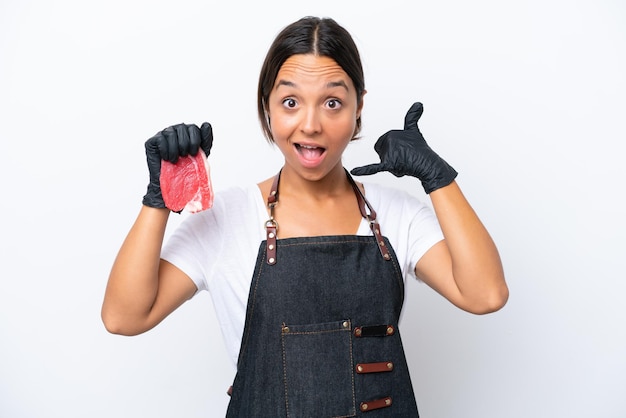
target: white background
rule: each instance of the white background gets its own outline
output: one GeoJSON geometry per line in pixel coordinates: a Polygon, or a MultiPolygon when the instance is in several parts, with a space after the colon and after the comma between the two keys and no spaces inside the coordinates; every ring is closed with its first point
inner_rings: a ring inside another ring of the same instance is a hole
{"type": "MultiPolygon", "coordinates": [[[[268,1],[264,2],[156,1],[1,0],[0,7],[0,177],[2,186],[0,229],[0,414],[2,418],[223,417],[231,375],[208,292],[201,293],[149,333],[132,338],[107,334],[99,316],[107,276],[119,246],[137,214],[147,181],[143,142],[170,124],[212,122],[216,141],[210,159],[215,188],[258,181],[277,172],[281,156],[263,140],[255,114],[257,74],[268,46],[281,27],[307,14],[332,16],[352,32],[362,53],[368,92],[363,117],[363,140],[349,146],[344,163],[349,168],[378,160],[372,148],[377,137],[389,129],[401,128],[405,112],[415,100],[426,106],[419,126],[432,147],[460,172],[457,180],[499,246],[512,296],[501,312],[477,317],[456,309],[423,284],[409,283],[402,328],[421,414],[426,418],[625,417],[626,413],[626,304],[623,142],[626,138],[626,6],[618,0],[443,1],[268,1]]],[[[369,179],[397,186],[423,197],[419,181],[381,174],[369,179]]],[[[170,230],[186,215],[172,217],[170,230]]]]}

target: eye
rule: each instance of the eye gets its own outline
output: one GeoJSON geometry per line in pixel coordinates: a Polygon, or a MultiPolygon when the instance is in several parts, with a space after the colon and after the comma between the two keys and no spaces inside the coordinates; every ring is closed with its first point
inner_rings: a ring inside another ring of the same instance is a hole
{"type": "Polygon", "coordinates": [[[340,101],[336,99],[331,99],[327,101],[327,104],[328,108],[333,109],[337,109],[341,107],[341,101],[340,101]]]}
{"type": "Polygon", "coordinates": [[[292,108],[296,107],[297,103],[294,98],[288,98],[283,100],[283,106],[287,107],[288,108],[292,108]]]}

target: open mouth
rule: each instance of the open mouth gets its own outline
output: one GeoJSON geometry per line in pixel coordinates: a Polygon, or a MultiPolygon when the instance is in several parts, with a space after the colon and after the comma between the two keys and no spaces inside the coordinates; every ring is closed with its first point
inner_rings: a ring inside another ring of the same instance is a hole
{"type": "Polygon", "coordinates": [[[319,159],[325,151],[325,148],[313,146],[306,145],[295,143],[295,147],[297,151],[302,158],[306,160],[313,161],[319,159]]]}

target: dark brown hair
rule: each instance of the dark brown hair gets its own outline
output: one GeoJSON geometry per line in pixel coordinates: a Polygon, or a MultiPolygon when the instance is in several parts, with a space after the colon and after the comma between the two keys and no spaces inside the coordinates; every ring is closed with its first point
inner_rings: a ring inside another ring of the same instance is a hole
{"type": "MultiPolygon", "coordinates": [[[[359,52],[350,33],[333,19],[307,16],[300,19],[287,26],[279,33],[270,47],[261,69],[258,86],[257,106],[259,119],[265,136],[269,142],[273,144],[273,138],[267,117],[266,106],[280,68],[287,59],[293,55],[300,54],[312,54],[332,58],[347,74],[351,79],[356,89],[358,104],[361,105],[365,88],[364,75],[359,52]]],[[[354,137],[360,132],[362,118],[358,117],[354,137]]]]}

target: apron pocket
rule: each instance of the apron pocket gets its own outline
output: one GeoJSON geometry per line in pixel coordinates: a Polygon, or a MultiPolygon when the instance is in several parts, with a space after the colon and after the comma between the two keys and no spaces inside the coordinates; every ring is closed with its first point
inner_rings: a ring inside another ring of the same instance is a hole
{"type": "Polygon", "coordinates": [[[349,319],[328,323],[297,325],[283,324],[281,335],[282,341],[283,367],[287,413],[287,417],[347,417],[356,416],[351,339],[351,323],[349,319]]]}

